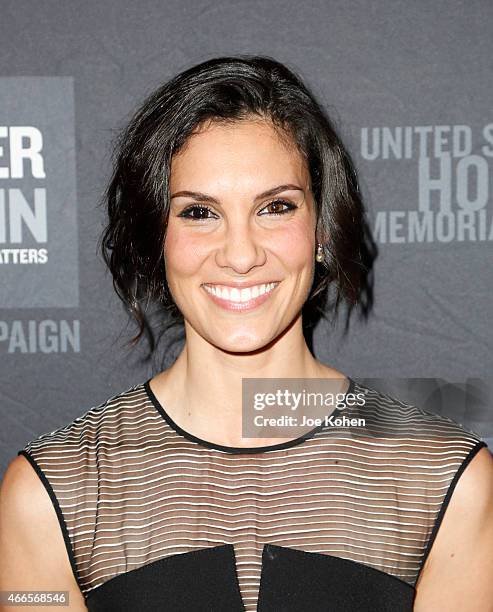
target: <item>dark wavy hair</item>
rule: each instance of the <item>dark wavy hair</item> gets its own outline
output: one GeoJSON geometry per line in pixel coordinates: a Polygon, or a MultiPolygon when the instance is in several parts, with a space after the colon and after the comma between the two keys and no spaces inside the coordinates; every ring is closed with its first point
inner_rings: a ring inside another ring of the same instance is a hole
{"type": "Polygon", "coordinates": [[[172,325],[183,322],[182,316],[171,296],[166,279],[163,250],[169,212],[169,184],[171,159],[182,147],[194,130],[207,120],[233,122],[256,117],[270,120],[280,134],[289,138],[306,160],[316,207],[317,235],[323,237],[324,262],[316,263],[314,280],[309,297],[303,308],[304,331],[329,311],[337,312],[341,302],[348,304],[347,328],[351,311],[357,303],[366,317],[373,301],[370,277],[376,250],[366,219],[354,166],[331,120],[298,75],[281,63],[267,56],[242,55],[211,59],[185,70],[161,86],[146,99],[117,139],[113,155],[114,170],[102,202],[107,208],[108,220],[98,246],[112,275],[115,290],[138,325],[138,333],[129,341],[134,347],[145,334],[148,338],[151,355],[157,345],[149,310],[150,305],[157,305],[161,324],[166,320],[162,333],[172,325]],[[329,304],[329,287],[334,287],[335,299],[329,304]]]}

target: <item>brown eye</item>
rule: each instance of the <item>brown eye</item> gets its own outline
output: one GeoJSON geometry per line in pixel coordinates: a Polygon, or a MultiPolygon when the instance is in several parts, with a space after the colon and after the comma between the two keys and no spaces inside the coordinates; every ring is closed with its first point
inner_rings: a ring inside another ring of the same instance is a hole
{"type": "Polygon", "coordinates": [[[270,211],[266,213],[260,212],[259,215],[264,216],[265,214],[279,216],[291,211],[292,210],[298,208],[293,204],[281,199],[276,199],[269,203],[261,210],[266,210],[270,209],[270,211]]]}
{"type": "Polygon", "coordinates": [[[209,217],[209,213],[213,213],[211,209],[207,207],[198,205],[194,205],[187,208],[177,216],[181,217],[194,220],[202,220],[207,219],[213,217],[209,217]]]}

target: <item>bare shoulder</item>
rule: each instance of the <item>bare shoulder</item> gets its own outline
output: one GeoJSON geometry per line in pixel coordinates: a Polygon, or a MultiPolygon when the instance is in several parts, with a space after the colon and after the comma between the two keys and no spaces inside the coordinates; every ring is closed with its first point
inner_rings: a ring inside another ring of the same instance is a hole
{"type": "Polygon", "coordinates": [[[0,489],[0,590],[70,590],[70,610],[86,610],[83,597],[73,574],[65,544],[54,506],[46,489],[28,460],[21,454],[11,461],[4,475],[0,489]]]}
{"type": "Polygon", "coordinates": [[[439,609],[460,609],[466,612],[479,609],[489,612],[493,612],[493,459],[487,447],[479,450],[466,467],[458,480],[451,496],[436,537],[427,560],[418,580],[415,607],[416,611],[423,612],[439,609]]]}
{"type": "MultiPolygon", "coordinates": [[[[457,538],[457,530],[462,530],[471,533],[481,531],[483,527],[489,526],[493,528],[493,457],[487,447],[483,447],[476,454],[469,463],[458,480],[452,495],[441,526],[442,541],[452,537],[454,531],[457,538]]],[[[434,553],[432,548],[430,556],[434,553]]]]}
{"type": "Polygon", "coordinates": [[[10,516],[11,520],[22,520],[28,515],[38,515],[48,508],[51,502],[39,478],[28,461],[23,455],[19,455],[11,461],[5,473],[2,481],[0,490],[2,503],[2,509],[6,509],[19,511],[10,516]]]}
{"type": "Polygon", "coordinates": [[[483,447],[478,451],[464,471],[457,483],[454,493],[455,498],[454,503],[455,506],[471,510],[477,514],[481,509],[485,510],[489,503],[493,501],[491,497],[493,493],[493,457],[487,447],[483,447]]]}
{"type": "Polygon", "coordinates": [[[30,537],[35,528],[37,537],[41,538],[44,534],[54,536],[58,527],[52,504],[47,492],[39,478],[32,467],[24,456],[20,455],[11,461],[2,480],[0,491],[0,525],[2,537],[1,543],[5,544],[6,539],[11,539],[11,534],[15,533],[15,541],[23,541],[25,547],[29,542],[31,547],[36,546],[35,538],[30,537]]]}

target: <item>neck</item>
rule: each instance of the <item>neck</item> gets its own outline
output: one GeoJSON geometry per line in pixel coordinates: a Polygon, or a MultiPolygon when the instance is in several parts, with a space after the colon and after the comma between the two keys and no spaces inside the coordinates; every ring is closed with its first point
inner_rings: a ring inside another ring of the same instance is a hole
{"type": "Polygon", "coordinates": [[[259,446],[279,443],[286,440],[277,439],[273,440],[252,438],[242,438],[242,378],[311,378],[322,377],[345,378],[343,374],[317,361],[310,352],[303,335],[300,317],[286,333],[261,350],[245,353],[234,353],[222,350],[203,339],[191,329],[186,329],[186,341],[183,349],[173,366],[153,379],[152,386],[171,418],[187,431],[204,440],[227,446],[259,446]]]}

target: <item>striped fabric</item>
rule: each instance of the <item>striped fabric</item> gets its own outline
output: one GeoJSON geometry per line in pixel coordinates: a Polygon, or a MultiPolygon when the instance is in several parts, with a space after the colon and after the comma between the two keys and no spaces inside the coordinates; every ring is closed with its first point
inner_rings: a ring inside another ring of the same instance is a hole
{"type": "Polygon", "coordinates": [[[473,455],[484,445],[479,436],[447,418],[424,411],[351,380],[353,393],[365,393],[365,406],[346,408],[345,415],[366,418],[366,427],[327,426],[318,430],[311,438],[299,439],[295,444],[275,445],[259,452],[235,452],[204,444],[182,433],[160,405],[147,380],[89,410],[69,424],[28,443],[19,453],[26,456],[37,471],[54,502],[76,578],[84,596],[113,578],[164,557],[228,543],[234,545],[240,589],[246,611],[255,611],[260,579],[262,547],[267,543],[340,557],[373,567],[414,586],[458,478],[473,455]]]}

